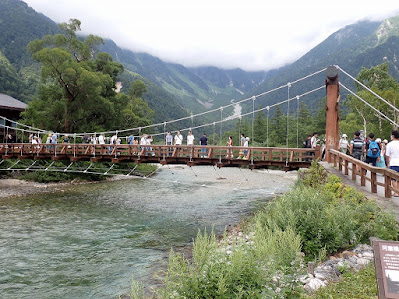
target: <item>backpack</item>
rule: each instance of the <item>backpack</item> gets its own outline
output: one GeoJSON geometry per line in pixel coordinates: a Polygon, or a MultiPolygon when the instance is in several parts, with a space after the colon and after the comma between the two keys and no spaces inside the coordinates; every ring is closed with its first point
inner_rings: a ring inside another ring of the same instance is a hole
{"type": "Polygon", "coordinates": [[[370,139],[369,144],[369,146],[367,154],[367,156],[374,158],[378,158],[380,155],[380,149],[378,143],[375,141],[371,141],[370,139]]]}
{"type": "Polygon", "coordinates": [[[311,139],[305,139],[307,140],[303,141],[303,147],[306,148],[311,148],[311,139]]]}

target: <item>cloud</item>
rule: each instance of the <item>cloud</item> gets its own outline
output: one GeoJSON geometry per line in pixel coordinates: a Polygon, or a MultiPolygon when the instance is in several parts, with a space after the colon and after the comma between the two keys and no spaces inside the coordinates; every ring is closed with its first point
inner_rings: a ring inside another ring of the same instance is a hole
{"type": "Polygon", "coordinates": [[[188,66],[212,65],[224,68],[241,68],[247,70],[266,70],[282,66],[299,58],[334,32],[346,25],[351,24],[363,19],[381,20],[399,13],[399,3],[393,4],[391,0],[369,1],[349,1],[337,0],[333,2],[316,0],[302,1],[281,0],[277,1],[250,0],[246,1],[226,0],[207,0],[197,1],[175,0],[166,1],[158,0],[136,1],[122,0],[113,2],[102,0],[91,1],[65,0],[52,1],[48,0],[27,0],[26,2],[37,11],[43,13],[57,22],[66,22],[73,17],[82,21],[82,32],[95,34],[112,39],[120,46],[135,51],[146,52],[169,62],[179,63],[188,66]]]}

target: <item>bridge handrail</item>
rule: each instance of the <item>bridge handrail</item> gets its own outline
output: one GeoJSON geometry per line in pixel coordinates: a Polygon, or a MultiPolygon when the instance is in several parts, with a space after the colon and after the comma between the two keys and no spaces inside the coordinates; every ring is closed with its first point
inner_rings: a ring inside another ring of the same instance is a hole
{"type": "Polygon", "coordinates": [[[124,160],[137,160],[143,157],[151,156],[162,160],[177,158],[181,159],[188,158],[191,162],[193,158],[201,158],[225,160],[233,160],[242,159],[252,161],[262,162],[264,166],[268,162],[308,162],[319,157],[319,149],[299,148],[252,147],[233,146],[197,145],[167,145],[163,144],[145,145],[136,145],[122,144],[118,145],[110,144],[64,143],[51,144],[11,143],[9,144],[0,144],[0,154],[5,158],[15,157],[20,158],[49,159],[57,160],[69,158],[72,161],[93,159],[124,160]]]}
{"type": "Polygon", "coordinates": [[[377,193],[377,186],[381,186],[384,187],[385,193],[386,198],[392,198],[392,191],[399,194],[399,189],[395,188],[391,185],[392,180],[396,180],[399,181],[399,172],[394,171],[390,169],[386,168],[375,167],[371,165],[345,154],[337,150],[331,149],[329,151],[333,159],[334,167],[338,167],[340,171],[344,170],[344,174],[348,175],[350,169],[352,173],[352,180],[356,180],[358,174],[361,179],[361,186],[365,186],[366,179],[371,183],[371,193],[377,193]],[[384,183],[377,182],[377,174],[383,175],[384,179],[384,183]],[[370,178],[366,177],[366,171],[368,171],[372,174],[370,178]],[[361,171],[358,173],[355,166],[361,171]],[[353,166],[348,166],[350,162],[353,166]]]}

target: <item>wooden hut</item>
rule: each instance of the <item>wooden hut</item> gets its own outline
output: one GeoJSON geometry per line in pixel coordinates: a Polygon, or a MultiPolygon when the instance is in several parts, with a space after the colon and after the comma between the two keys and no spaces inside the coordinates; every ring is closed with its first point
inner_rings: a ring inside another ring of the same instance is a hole
{"type": "MultiPolygon", "coordinates": [[[[16,125],[10,121],[17,121],[20,117],[20,113],[26,109],[27,106],[28,105],[12,97],[5,94],[0,93],[0,116],[5,118],[0,118],[0,142],[4,142],[7,131],[7,126],[12,127],[16,125]]],[[[13,135],[15,141],[16,134],[15,130],[8,129],[9,133],[13,135]]]]}

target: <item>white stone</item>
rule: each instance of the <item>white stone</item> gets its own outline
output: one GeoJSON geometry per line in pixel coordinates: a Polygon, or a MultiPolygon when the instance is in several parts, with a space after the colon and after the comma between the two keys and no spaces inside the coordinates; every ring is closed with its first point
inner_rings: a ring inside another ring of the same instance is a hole
{"type": "Polygon", "coordinates": [[[372,252],[364,252],[363,255],[364,258],[373,258],[374,256],[372,252]]]}
{"type": "Polygon", "coordinates": [[[369,262],[369,260],[364,258],[360,258],[357,260],[357,264],[363,266],[363,265],[367,265],[369,262]]]}
{"type": "Polygon", "coordinates": [[[308,286],[312,291],[314,291],[320,288],[320,287],[324,287],[326,284],[321,280],[317,278],[314,278],[309,281],[308,286]]]}
{"type": "Polygon", "coordinates": [[[311,278],[310,279],[309,275],[302,275],[300,276],[299,277],[299,281],[304,284],[305,284],[309,282],[311,278]]]}
{"type": "Polygon", "coordinates": [[[321,280],[326,280],[326,276],[327,277],[324,273],[317,272],[316,274],[315,272],[315,277],[321,280]]]}

